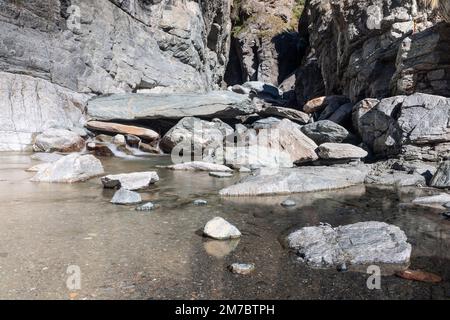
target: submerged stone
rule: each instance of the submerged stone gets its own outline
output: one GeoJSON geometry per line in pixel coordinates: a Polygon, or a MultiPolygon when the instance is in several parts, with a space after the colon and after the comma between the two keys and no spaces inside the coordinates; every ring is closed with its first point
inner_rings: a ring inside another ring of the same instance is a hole
{"type": "Polygon", "coordinates": [[[141,202],[142,200],[140,194],[123,188],[117,191],[114,195],[111,201],[111,203],[121,205],[136,204],[141,202]]]}

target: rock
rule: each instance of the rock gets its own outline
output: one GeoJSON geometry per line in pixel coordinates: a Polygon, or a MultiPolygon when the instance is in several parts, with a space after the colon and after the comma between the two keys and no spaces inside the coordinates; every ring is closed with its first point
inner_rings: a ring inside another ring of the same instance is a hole
{"type": "Polygon", "coordinates": [[[126,140],[125,136],[121,134],[117,134],[117,135],[113,137],[112,142],[114,144],[121,147],[125,147],[126,145],[126,140]]]}
{"type": "Polygon", "coordinates": [[[288,168],[293,166],[293,162],[292,158],[288,153],[276,148],[270,148],[266,146],[261,146],[257,144],[253,145],[239,147],[230,147],[226,148],[223,156],[226,164],[236,169],[244,167],[250,167],[252,169],[256,169],[265,167],[274,168],[288,168]]]}
{"type": "Polygon", "coordinates": [[[95,140],[98,142],[107,143],[113,143],[113,139],[115,138],[108,135],[102,134],[98,134],[100,135],[95,136],[95,140]]]}
{"type": "Polygon", "coordinates": [[[442,193],[437,195],[431,196],[421,197],[417,198],[412,201],[415,204],[426,204],[424,205],[431,204],[444,204],[448,202],[450,202],[450,195],[446,193],[442,193]]]}
{"type": "Polygon", "coordinates": [[[35,160],[45,162],[55,162],[65,156],[60,154],[54,153],[36,153],[31,156],[32,161],[33,160],[35,160]]]}
{"type": "Polygon", "coordinates": [[[359,130],[362,128],[361,119],[364,115],[375,107],[380,101],[381,100],[369,98],[360,101],[353,106],[352,115],[352,119],[353,127],[357,132],[360,136],[363,133],[359,130]]]}
{"type": "Polygon", "coordinates": [[[156,154],[158,155],[162,154],[162,151],[157,147],[141,142],[139,146],[139,149],[143,152],[152,154],[156,154]]]}
{"type": "Polygon", "coordinates": [[[129,146],[133,148],[139,149],[141,143],[141,139],[138,137],[134,135],[129,134],[125,136],[126,144],[129,146]]]}
{"type": "Polygon", "coordinates": [[[340,143],[345,141],[350,138],[351,138],[351,134],[343,127],[336,123],[328,120],[323,120],[302,126],[301,131],[307,136],[313,140],[318,145],[329,142],[334,143],[340,143]]]}
{"type": "Polygon", "coordinates": [[[75,133],[64,129],[49,129],[44,132],[38,135],[35,140],[33,147],[35,152],[63,152],[67,153],[74,152],[78,152],[82,150],[85,146],[85,140],[75,133]]]}
{"type": "Polygon", "coordinates": [[[215,118],[226,119],[233,119],[238,116],[254,114],[257,111],[247,96],[228,91],[213,91],[206,93],[189,93],[183,94],[179,93],[167,94],[128,94],[104,96],[90,100],[88,104],[88,116],[93,120],[109,121],[118,119],[123,120],[166,119],[180,119],[186,117],[199,117],[211,119],[215,118]]]}
{"type": "Polygon", "coordinates": [[[444,212],[443,215],[446,219],[450,219],[450,212],[444,212]]]}
{"type": "Polygon", "coordinates": [[[417,93],[410,96],[399,96],[383,99],[360,119],[360,126],[358,131],[362,133],[363,142],[372,149],[377,156],[393,156],[401,154],[406,158],[431,161],[445,157],[448,146],[444,144],[450,142],[450,135],[448,131],[447,124],[450,118],[450,99],[442,97],[417,93]]]}
{"type": "Polygon", "coordinates": [[[431,188],[432,187],[441,188],[449,188],[450,186],[450,161],[446,161],[442,163],[441,163],[433,177],[430,183],[431,188]]]}
{"type": "Polygon", "coordinates": [[[323,96],[321,97],[315,98],[311,100],[308,101],[303,107],[303,111],[307,113],[313,113],[321,111],[326,107],[326,98],[328,97],[323,96]]]}
{"type": "Polygon", "coordinates": [[[365,178],[369,171],[368,167],[364,165],[353,167],[302,167],[290,169],[281,169],[268,171],[262,170],[256,175],[246,177],[236,184],[219,191],[220,196],[249,196],[296,193],[313,192],[337,189],[345,188],[364,183],[365,178]]]}
{"type": "Polygon", "coordinates": [[[213,177],[220,178],[228,178],[233,177],[233,174],[232,173],[224,172],[210,172],[209,175],[213,177]]]}
{"type": "Polygon", "coordinates": [[[195,204],[193,205],[200,206],[205,206],[209,203],[205,200],[201,199],[198,199],[193,202],[195,204]]]}
{"type": "Polygon", "coordinates": [[[244,83],[242,86],[251,90],[255,92],[260,95],[266,95],[270,96],[274,98],[280,98],[282,94],[282,92],[275,86],[271,84],[265,83],[258,81],[251,81],[244,83]]]}
{"type": "Polygon", "coordinates": [[[238,263],[234,263],[227,267],[233,274],[247,275],[251,273],[255,270],[255,265],[253,264],[246,264],[238,263]]]}
{"type": "Polygon", "coordinates": [[[287,239],[289,247],[296,250],[298,253],[308,265],[319,268],[324,267],[334,267],[345,263],[348,265],[363,265],[380,264],[397,265],[401,268],[409,264],[412,247],[407,241],[407,238],[404,232],[396,226],[381,222],[367,221],[333,228],[328,225],[323,225],[316,227],[306,227],[290,234],[287,239]]]}
{"type": "Polygon", "coordinates": [[[250,94],[251,90],[250,88],[247,88],[241,85],[235,85],[231,87],[231,91],[232,91],[239,94],[243,94],[247,95],[250,94]]]}
{"type": "Polygon", "coordinates": [[[435,274],[423,271],[417,270],[413,270],[407,269],[409,270],[399,271],[394,274],[399,277],[404,279],[423,282],[434,283],[438,283],[442,282],[442,278],[439,276],[435,274]]]}
{"type": "Polygon", "coordinates": [[[396,171],[389,172],[378,174],[369,174],[366,178],[365,183],[368,184],[385,185],[401,187],[410,186],[422,186],[420,187],[426,186],[426,181],[425,177],[417,173],[411,173],[396,171]]]}
{"type": "Polygon", "coordinates": [[[267,118],[259,119],[252,124],[252,128],[256,130],[265,129],[271,128],[280,122],[282,120],[274,117],[269,117],[267,118]]]}
{"type": "Polygon", "coordinates": [[[288,200],[290,199],[284,201],[280,204],[284,207],[292,207],[296,206],[296,202],[292,200],[288,200]]]}
{"type": "Polygon", "coordinates": [[[126,189],[121,189],[117,190],[110,202],[114,204],[123,205],[127,205],[136,204],[142,202],[142,201],[141,197],[139,193],[135,192],[126,189]]]}
{"type": "MultiPolygon", "coordinates": [[[[328,96],[325,100],[326,105],[325,109],[321,112],[318,120],[324,120],[328,119],[332,121],[331,119],[337,112],[343,108],[345,108],[347,115],[348,113],[348,109],[353,109],[353,105],[349,106],[350,101],[347,97],[343,96],[328,96]]],[[[337,119],[340,119],[341,115],[339,115],[337,119]]],[[[350,111],[351,114],[351,110],[350,111]]]]}
{"type": "Polygon", "coordinates": [[[351,123],[352,114],[353,108],[353,104],[351,103],[347,103],[341,106],[327,118],[325,119],[327,119],[341,125],[345,125],[348,123],[352,124],[351,123]]]}
{"type": "Polygon", "coordinates": [[[88,151],[91,151],[95,156],[106,157],[110,157],[114,156],[114,154],[110,148],[106,145],[101,143],[89,142],[86,146],[88,151]]]}
{"type": "Polygon", "coordinates": [[[259,114],[264,117],[271,117],[271,116],[283,118],[302,124],[307,124],[310,120],[310,115],[298,110],[289,108],[274,106],[268,106],[270,107],[263,108],[260,112],[259,114]]]}
{"type": "Polygon", "coordinates": [[[238,238],[242,237],[240,231],[234,226],[222,218],[220,217],[216,217],[208,222],[205,226],[203,231],[205,235],[211,238],[218,240],[225,240],[238,238]]]}
{"type": "Polygon", "coordinates": [[[240,173],[250,173],[253,171],[250,169],[245,167],[241,167],[239,170],[240,173]]]}
{"type": "Polygon", "coordinates": [[[206,162],[199,161],[195,161],[193,162],[189,162],[171,165],[167,166],[166,168],[173,170],[182,171],[199,171],[220,172],[232,172],[233,170],[228,167],[223,165],[206,162]]]}
{"type": "Polygon", "coordinates": [[[448,203],[444,203],[443,205],[445,208],[449,208],[450,210],[450,202],[446,202],[448,203]]]}
{"type": "Polygon", "coordinates": [[[320,119],[318,120],[324,120],[331,116],[335,112],[339,109],[339,107],[349,102],[348,98],[344,96],[325,96],[323,97],[316,98],[307,102],[303,107],[303,112],[310,113],[321,112],[320,119]]]}
{"type": "Polygon", "coordinates": [[[201,120],[197,118],[187,117],[179,121],[175,127],[165,134],[160,143],[160,146],[163,151],[170,153],[175,146],[186,145],[193,152],[195,147],[203,150],[209,147],[223,146],[223,139],[234,132],[232,128],[217,118],[211,122],[201,120]]]}
{"type": "Polygon", "coordinates": [[[368,155],[367,151],[363,150],[363,149],[356,146],[350,144],[338,143],[324,143],[319,146],[317,153],[321,159],[357,159],[364,158],[368,155]]]}
{"type": "Polygon", "coordinates": [[[153,171],[149,172],[140,172],[128,173],[124,174],[110,175],[106,176],[101,179],[102,183],[105,188],[120,188],[130,190],[132,191],[146,189],[156,182],[160,181],[157,173],[153,171]]]}
{"type": "Polygon", "coordinates": [[[90,121],[85,125],[88,129],[102,132],[106,132],[116,134],[129,135],[133,135],[138,137],[146,141],[154,141],[159,139],[160,137],[158,133],[152,130],[145,128],[134,126],[126,125],[115,123],[95,121],[90,121]]]}
{"type": "Polygon", "coordinates": [[[146,212],[147,211],[151,211],[155,209],[155,205],[151,202],[147,202],[149,203],[146,203],[140,206],[136,207],[136,211],[146,212]]]}
{"type": "Polygon", "coordinates": [[[35,182],[65,183],[71,183],[85,181],[89,179],[103,174],[104,170],[100,161],[92,155],[87,155],[71,154],[60,159],[54,162],[49,166],[38,172],[31,180],[35,182]]]}
{"type": "MultiPolygon", "coordinates": [[[[83,126],[84,118],[82,112],[83,107],[90,96],[77,93],[43,79],[36,78],[26,75],[0,72],[0,121],[0,151],[32,151],[34,140],[36,135],[55,127],[66,129],[83,126]]],[[[36,49],[26,41],[21,48],[22,40],[14,36],[15,31],[5,28],[5,23],[1,22],[0,27],[3,31],[0,36],[0,43],[8,42],[11,50],[21,50],[25,54],[36,49]],[[6,39],[12,36],[14,43],[6,39]]],[[[0,50],[0,55],[5,57],[4,63],[15,55],[6,54],[4,45],[0,50]]],[[[12,58],[15,62],[38,61],[33,58],[29,59],[23,57],[18,59],[12,58]]],[[[17,32],[26,32],[26,28],[19,28],[17,32]]],[[[0,11],[4,12],[3,7],[7,4],[3,3],[0,6],[0,11]]],[[[70,136],[79,136],[72,132],[70,136]]],[[[6,66],[1,70],[9,70],[6,66]]],[[[81,145],[81,139],[76,141],[81,145]]],[[[46,46],[39,45],[40,49],[46,46]]],[[[14,66],[12,70],[18,70],[14,66]]]]}

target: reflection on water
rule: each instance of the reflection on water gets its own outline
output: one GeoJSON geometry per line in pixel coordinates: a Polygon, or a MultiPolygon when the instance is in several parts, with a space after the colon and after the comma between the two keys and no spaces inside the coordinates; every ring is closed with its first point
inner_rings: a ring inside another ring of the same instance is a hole
{"type": "Polygon", "coordinates": [[[450,221],[444,219],[440,208],[409,206],[410,200],[429,191],[417,189],[394,190],[357,187],[338,191],[275,197],[239,198],[219,198],[216,191],[237,181],[240,175],[230,179],[216,179],[205,173],[175,172],[155,167],[169,163],[167,156],[136,159],[101,159],[107,173],[157,170],[161,181],[142,195],[144,201],[152,201],[160,207],[152,212],[136,212],[133,207],[115,206],[109,203],[114,191],[102,189],[99,178],[78,185],[29,183],[32,174],[24,170],[38,162],[31,160],[28,154],[3,153],[0,158],[0,298],[19,298],[68,299],[70,292],[66,287],[67,266],[78,265],[82,273],[82,287],[78,294],[79,299],[114,298],[123,299],[127,298],[144,299],[173,298],[195,299],[258,298],[310,299],[319,298],[376,298],[450,298],[450,221]],[[366,286],[367,275],[353,272],[341,273],[334,270],[313,270],[299,263],[294,255],[282,247],[282,238],[292,229],[326,222],[334,226],[368,220],[385,221],[399,226],[406,232],[413,247],[412,268],[434,272],[444,277],[444,282],[436,285],[408,281],[394,277],[383,277],[381,290],[369,291],[366,286]],[[200,232],[206,222],[216,216],[221,216],[238,227],[244,235],[239,241],[223,242],[204,239],[200,232]],[[257,270],[250,276],[237,276],[227,271],[226,267],[233,262],[254,263],[257,270]],[[286,198],[294,200],[298,206],[286,209],[279,205],[286,198]],[[209,205],[202,207],[194,206],[193,199],[206,199],[209,205]]]}

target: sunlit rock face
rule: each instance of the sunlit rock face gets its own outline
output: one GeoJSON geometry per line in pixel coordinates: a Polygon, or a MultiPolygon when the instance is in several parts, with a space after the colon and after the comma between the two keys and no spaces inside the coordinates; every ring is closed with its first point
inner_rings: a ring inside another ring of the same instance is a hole
{"type": "Polygon", "coordinates": [[[0,126],[3,136],[0,140],[0,150],[27,150],[32,143],[33,135],[51,127],[50,120],[55,120],[57,126],[66,128],[80,125],[73,115],[78,110],[83,111],[87,99],[94,94],[145,92],[196,92],[220,88],[227,63],[231,31],[230,12],[231,0],[198,1],[142,0],[125,1],[117,0],[90,1],[86,0],[61,1],[57,0],[37,1],[1,1],[0,7],[0,71],[7,73],[0,78],[1,95],[7,97],[0,100],[0,126]],[[35,113],[51,111],[52,115],[43,120],[18,116],[26,110],[35,113]]]}

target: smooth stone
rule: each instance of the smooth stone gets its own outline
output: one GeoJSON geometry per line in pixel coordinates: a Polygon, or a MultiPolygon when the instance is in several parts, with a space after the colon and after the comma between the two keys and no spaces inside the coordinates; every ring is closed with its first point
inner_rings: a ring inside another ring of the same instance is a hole
{"type": "Polygon", "coordinates": [[[237,274],[243,275],[247,275],[251,273],[255,270],[255,264],[232,263],[228,268],[232,273],[237,274]]]}
{"type": "Polygon", "coordinates": [[[194,162],[189,162],[172,165],[167,166],[166,168],[173,170],[186,171],[200,171],[221,172],[230,172],[234,171],[232,169],[228,167],[223,165],[200,161],[192,161],[194,162]]]}
{"type": "Polygon", "coordinates": [[[121,134],[118,134],[114,136],[112,140],[112,143],[118,146],[125,147],[126,145],[126,140],[125,136],[121,134]]]}
{"type": "Polygon", "coordinates": [[[359,166],[337,167],[303,167],[288,169],[260,170],[258,173],[246,177],[236,184],[220,190],[219,194],[222,196],[248,196],[297,193],[322,191],[345,188],[364,183],[365,178],[369,171],[369,167],[364,165],[359,166]]]}
{"type": "Polygon", "coordinates": [[[233,239],[241,237],[241,233],[236,227],[220,217],[215,217],[206,224],[203,231],[205,235],[211,238],[218,240],[224,240],[233,239]]]}
{"type": "Polygon", "coordinates": [[[144,212],[147,211],[151,211],[155,209],[155,205],[151,202],[147,202],[149,203],[146,203],[140,206],[136,207],[135,211],[140,211],[144,212]]]}
{"type": "Polygon", "coordinates": [[[333,228],[328,225],[322,225],[315,227],[306,227],[290,234],[287,239],[288,244],[291,249],[295,249],[298,253],[308,265],[318,268],[339,266],[343,264],[352,265],[384,264],[405,266],[409,264],[412,247],[407,241],[407,238],[404,232],[396,226],[382,222],[368,221],[333,228]]]}
{"type": "Polygon", "coordinates": [[[436,195],[432,196],[420,197],[413,200],[412,202],[416,204],[445,204],[449,202],[450,202],[450,194],[444,193],[443,193],[436,195]]]}
{"type": "Polygon", "coordinates": [[[209,175],[213,177],[220,178],[228,178],[233,177],[233,174],[232,173],[224,172],[210,172],[209,175]]]}
{"type": "Polygon", "coordinates": [[[150,129],[136,126],[125,125],[116,123],[105,122],[97,121],[89,121],[86,125],[87,128],[91,130],[101,131],[110,133],[128,135],[133,135],[145,140],[149,141],[153,141],[159,139],[160,137],[158,133],[150,129]]]}
{"type": "Polygon", "coordinates": [[[284,207],[292,207],[296,206],[296,202],[292,200],[286,200],[284,201],[280,204],[284,207]]]}
{"type": "Polygon", "coordinates": [[[135,192],[125,189],[122,188],[117,191],[110,202],[114,204],[122,205],[135,204],[142,202],[142,199],[139,193],[135,192]]]}
{"type": "Polygon", "coordinates": [[[361,148],[350,144],[340,143],[325,143],[320,145],[318,149],[317,153],[321,159],[358,159],[367,157],[368,152],[361,148]]]}
{"type": "Polygon", "coordinates": [[[53,129],[53,128],[45,131],[37,136],[34,143],[33,148],[34,152],[62,152],[66,153],[73,152],[78,152],[84,149],[85,144],[85,140],[77,134],[68,130],[64,129],[53,129]]]}
{"type": "Polygon", "coordinates": [[[82,182],[94,177],[104,174],[104,170],[100,160],[91,155],[70,154],[52,163],[38,172],[31,180],[35,182],[64,183],[82,182]]]}
{"type": "Polygon", "coordinates": [[[205,200],[201,199],[198,199],[193,202],[195,204],[193,205],[200,206],[205,206],[209,203],[205,200]]]}
{"type": "Polygon", "coordinates": [[[102,183],[105,188],[121,188],[133,191],[138,190],[145,189],[154,183],[159,181],[159,177],[157,173],[153,171],[148,172],[140,172],[128,173],[124,174],[110,175],[106,176],[101,179],[102,183]]]}

